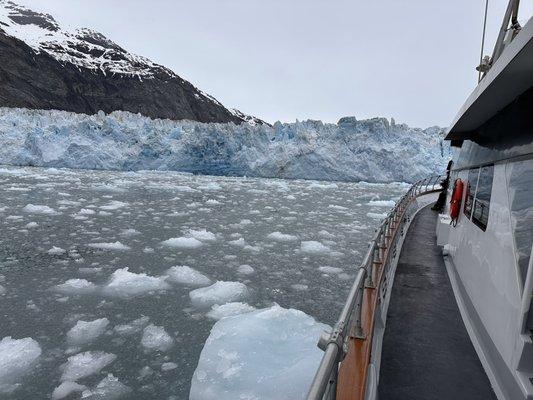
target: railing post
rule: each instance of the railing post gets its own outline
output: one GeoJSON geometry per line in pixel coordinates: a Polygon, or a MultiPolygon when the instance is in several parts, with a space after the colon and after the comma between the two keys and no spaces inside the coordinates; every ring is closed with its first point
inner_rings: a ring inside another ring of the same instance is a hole
{"type": "Polygon", "coordinates": [[[361,318],[362,311],[362,307],[364,287],[358,289],[355,314],[355,321],[354,332],[353,337],[357,339],[366,339],[366,336],[363,331],[362,326],[362,316],[361,318]]]}

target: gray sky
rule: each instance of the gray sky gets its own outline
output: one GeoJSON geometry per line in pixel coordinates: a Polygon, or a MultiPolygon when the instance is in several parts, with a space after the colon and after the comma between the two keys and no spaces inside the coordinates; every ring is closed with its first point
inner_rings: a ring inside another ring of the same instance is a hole
{"type": "MultiPolygon", "coordinates": [[[[128,50],[147,57],[172,69],[182,77],[218,99],[228,107],[234,107],[272,122],[311,119],[335,122],[342,116],[353,115],[359,118],[379,116],[391,117],[414,126],[448,125],[476,83],[477,74],[474,68],[479,60],[484,0],[188,0],[14,0],[35,10],[49,12],[61,23],[69,27],[88,27],[98,30],[128,50]]],[[[490,0],[488,34],[485,54],[491,51],[508,0],[490,0]]],[[[533,13],[533,3],[522,7],[521,22],[525,22],[533,13]]]]}

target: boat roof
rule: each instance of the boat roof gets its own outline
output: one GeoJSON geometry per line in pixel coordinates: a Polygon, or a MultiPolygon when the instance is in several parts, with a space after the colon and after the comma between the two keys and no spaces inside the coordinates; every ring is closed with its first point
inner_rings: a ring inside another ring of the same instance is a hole
{"type": "Polygon", "coordinates": [[[503,52],[468,98],[451,124],[446,136],[446,140],[467,140],[472,138],[476,130],[527,90],[533,86],[533,18],[530,18],[511,43],[507,45],[503,52]]]}

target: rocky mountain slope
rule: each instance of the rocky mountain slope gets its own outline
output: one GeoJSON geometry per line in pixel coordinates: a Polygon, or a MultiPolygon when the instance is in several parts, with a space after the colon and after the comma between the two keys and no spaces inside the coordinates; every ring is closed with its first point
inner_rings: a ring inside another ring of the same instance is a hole
{"type": "Polygon", "coordinates": [[[0,106],[39,109],[55,109],[95,115],[100,109],[107,113],[117,110],[129,111],[153,118],[184,119],[203,122],[233,122],[238,124],[244,122],[263,123],[263,121],[226,108],[214,98],[198,89],[172,71],[145,58],[130,53],[101,34],[89,29],[81,29],[71,32],[62,29],[52,16],[35,12],[6,0],[0,0],[0,106]]]}

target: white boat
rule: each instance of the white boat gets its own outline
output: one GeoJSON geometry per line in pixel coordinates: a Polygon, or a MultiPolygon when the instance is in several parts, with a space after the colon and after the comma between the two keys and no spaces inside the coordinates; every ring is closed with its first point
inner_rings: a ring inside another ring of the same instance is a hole
{"type": "Polygon", "coordinates": [[[480,82],[457,115],[446,134],[454,149],[453,163],[445,178],[435,177],[416,183],[398,203],[377,231],[338,321],[331,332],[324,333],[318,345],[325,353],[308,394],[308,399],[489,399],[510,400],[533,399],[533,312],[531,305],[533,290],[533,30],[533,18],[522,27],[517,22],[519,0],[510,0],[492,56],[484,58],[479,66],[480,82]],[[441,199],[446,205],[440,214],[429,208],[440,188],[439,181],[444,188],[441,199]]]}

